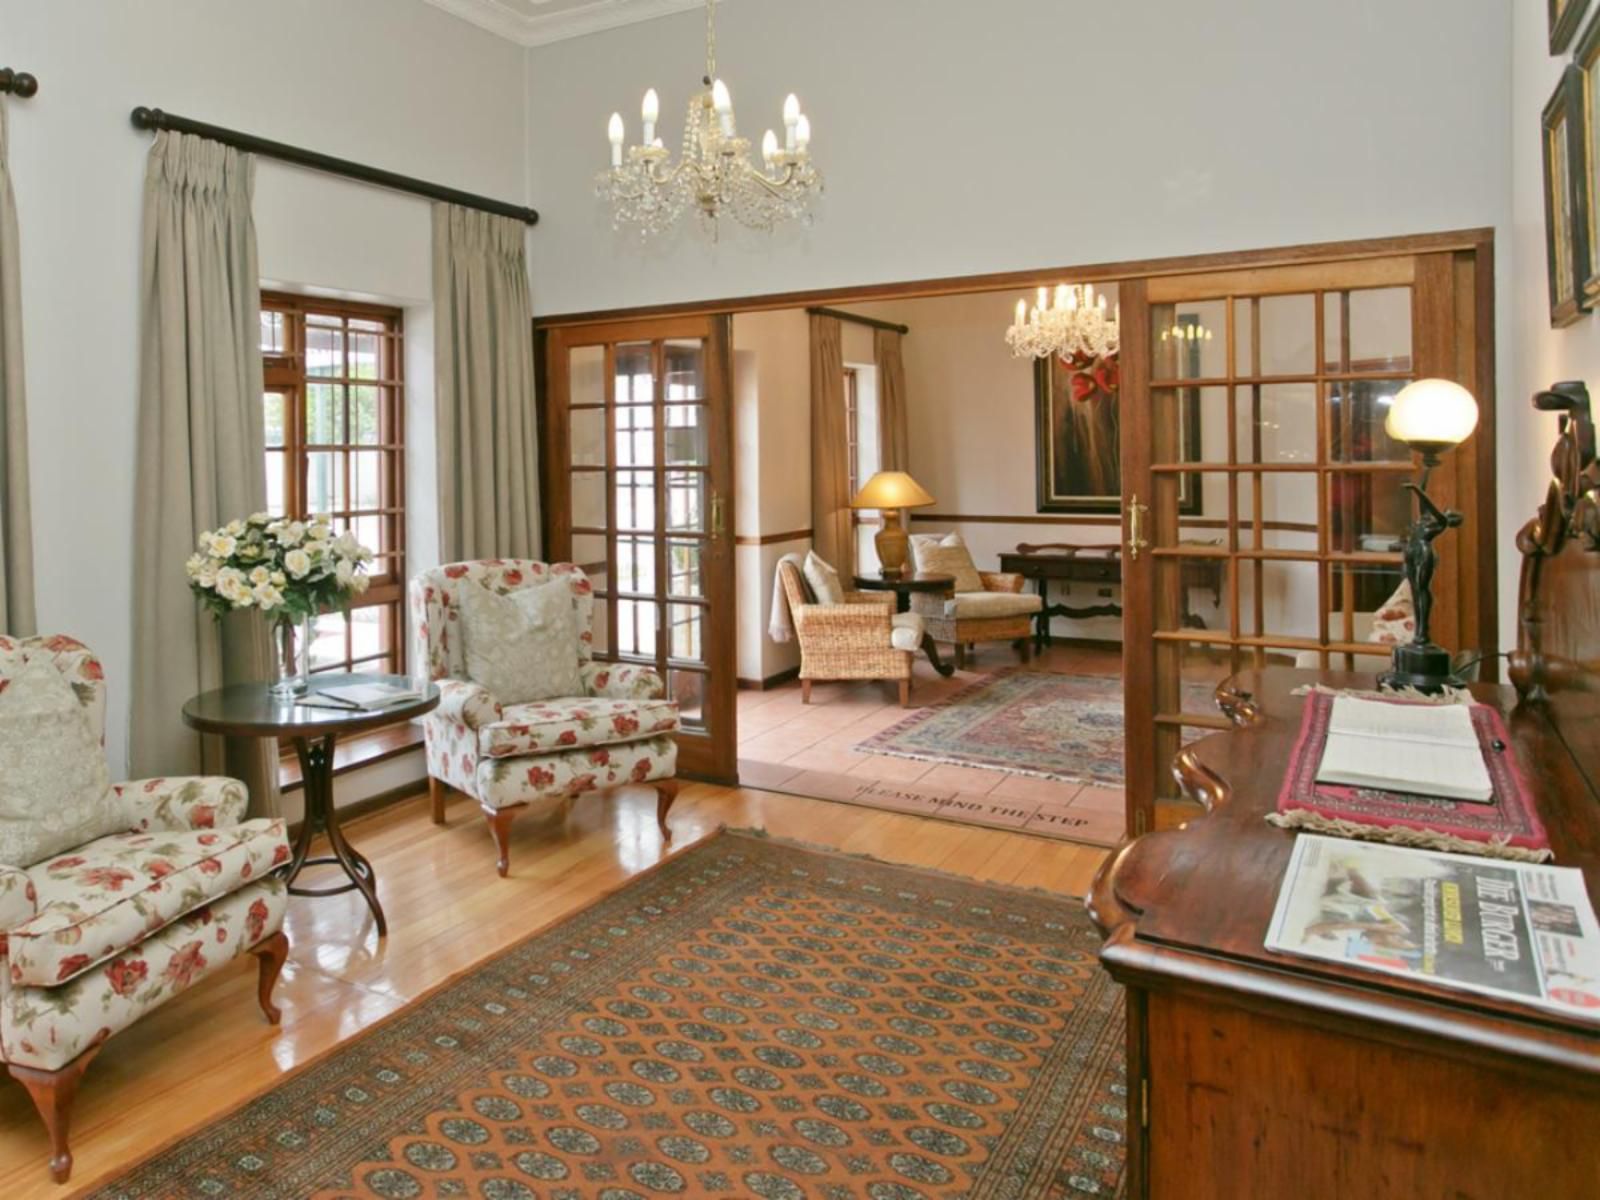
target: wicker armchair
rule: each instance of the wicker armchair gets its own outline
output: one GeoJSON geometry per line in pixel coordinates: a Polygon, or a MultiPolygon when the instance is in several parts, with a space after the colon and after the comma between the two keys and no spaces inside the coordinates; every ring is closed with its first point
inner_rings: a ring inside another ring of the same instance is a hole
{"type": "MultiPolygon", "coordinates": [[[[978,575],[984,589],[980,592],[958,592],[951,596],[923,593],[912,596],[912,610],[923,617],[927,633],[934,641],[953,644],[957,669],[966,669],[969,652],[973,651],[976,643],[986,641],[1011,641],[1016,644],[1023,663],[1030,661],[1032,623],[1042,608],[1041,597],[1023,591],[1025,579],[1021,574],[979,571],[978,575]]],[[[920,535],[912,538],[913,553],[917,554],[923,545],[938,544],[938,535],[920,535]]]]}
{"type": "Polygon", "coordinates": [[[793,562],[781,562],[779,572],[801,652],[800,676],[803,702],[810,703],[812,681],[889,680],[897,682],[901,706],[909,706],[913,659],[924,637],[923,620],[914,613],[896,614],[894,597],[887,593],[846,592],[844,604],[817,604],[800,570],[793,562]]]}

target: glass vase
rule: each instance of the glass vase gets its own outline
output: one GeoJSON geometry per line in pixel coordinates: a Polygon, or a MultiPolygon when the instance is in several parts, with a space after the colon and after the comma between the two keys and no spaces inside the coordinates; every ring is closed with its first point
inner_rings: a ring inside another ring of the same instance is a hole
{"type": "Polygon", "coordinates": [[[307,618],[296,621],[291,618],[282,618],[273,625],[271,631],[274,666],[274,680],[269,689],[270,695],[281,700],[291,700],[305,693],[308,689],[311,619],[307,618]]]}

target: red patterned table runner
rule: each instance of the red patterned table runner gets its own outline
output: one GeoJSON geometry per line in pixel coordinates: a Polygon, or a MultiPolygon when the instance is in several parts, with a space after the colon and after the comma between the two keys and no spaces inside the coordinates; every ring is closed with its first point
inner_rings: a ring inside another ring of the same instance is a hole
{"type": "Polygon", "coordinates": [[[1307,696],[1301,729],[1275,811],[1267,819],[1278,826],[1440,850],[1474,853],[1531,861],[1544,861],[1551,857],[1548,839],[1509,746],[1509,735],[1499,712],[1489,705],[1471,704],[1471,717],[1494,791],[1491,802],[1483,803],[1317,782],[1316,775],[1327,738],[1334,695],[1318,691],[1307,696]]]}

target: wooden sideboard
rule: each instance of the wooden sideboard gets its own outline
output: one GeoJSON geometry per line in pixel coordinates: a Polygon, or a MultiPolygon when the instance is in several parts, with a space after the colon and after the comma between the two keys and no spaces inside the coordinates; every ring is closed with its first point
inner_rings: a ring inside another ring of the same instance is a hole
{"type": "MultiPolygon", "coordinates": [[[[1267,824],[1289,761],[1304,703],[1297,686],[1372,687],[1371,676],[1272,668],[1238,675],[1218,689],[1219,704],[1235,727],[1185,747],[1173,769],[1185,793],[1207,811],[1181,828],[1147,834],[1122,847],[1103,867],[1090,893],[1091,912],[1106,938],[1101,957],[1107,970],[1126,987],[1130,1092],[1129,1195],[1135,1198],[1289,1197],[1293,1200],[1594,1200],[1600,1190],[1600,1024],[1402,978],[1267,951],[1263,944],[1295,835],[1267,824]]],[[[1562,413],[1547,501],[1520,533],[1519,645],[1510,662],[1514,688],[1474,684],[1475,697],[1500,708],[1558,864],[1583,870],[1592,902],[1600,903],[1600,476],[1587,394],[1580,384],[1561,384],[1535,398],[1535,407],[1562,413]]]]}
{"type": "MultiPolygon", "coordinates": [[[[1238,727],[1186,747],[1175,768],[1185,793],[1208,811],[1183,828],[1144,835],[1109,859],[1090,893],[1091,912],[1106,937],[1101,962],[1127,990],[1130,1113],[1129,1196],[1197,1200],[1250,1197],[1334,1200],[1432,1197],[1549,1200],[1600,1196],[1600,1023],[1586,1023],[1484,997],[1268,951],[1263,943],[1295,834],[1267,825],[1298,729],[1303,698],[1290,694],[1297,685],[1372,686],[1374,677],[1272,668],[1235,677],[1218,696],[1238,727]]],[[[1538,707],[1518,707],[1513,689],[1479,684],[1476,695],[1501,707],[1560,864],[1584,867],[1592,896],[1600,898],[1600,796],[1538,707]]]]}

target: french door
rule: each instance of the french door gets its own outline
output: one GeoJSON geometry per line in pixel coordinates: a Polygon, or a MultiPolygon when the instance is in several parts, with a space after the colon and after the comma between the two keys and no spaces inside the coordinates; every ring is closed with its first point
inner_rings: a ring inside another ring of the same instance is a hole
{"type": "Polygon", "coordinates": [[[580,564],[595,582],[595,657],[655,667],[680,707],[679,763],[682,773],[729,783],[736,781],[734,568],[728,519],[731,508],[733,457],[731,418],[729,317],[717,315],[556,328],[545,335],[543,407],[547,555],[580,564]]]}
{"type": "Polygon", "coordinates": [[[1368,640],[1375,613],[1403,579],[1401,544],[1412,516],[1404,482],[1415,473],[1410,450],[1387,436],[1383,425],[1394,394],[1415,377],[1450,377],[1475,392],[1482,415],[1479,431],[1434,473],[1430,493],[1466,513],[1466,525],[1441,543],[1433,633],[1443,646],[1495,653],[1493,434],[1492,384],[1478,340],[1491,337],[1483,292],[1489,269],[1469,246],[1463,250],[1135,280],[1121,286],[1123,394],[1122,438],[1128,828],[1134,835],[1155,826],[1155,805],[1178,795],[1170,765],[1184,742],[1227,724],[1212,700],[1215,683],[1245,668],[1284,665],[1374,671],[1383,667],[1389,647],[1368,640]]]}

